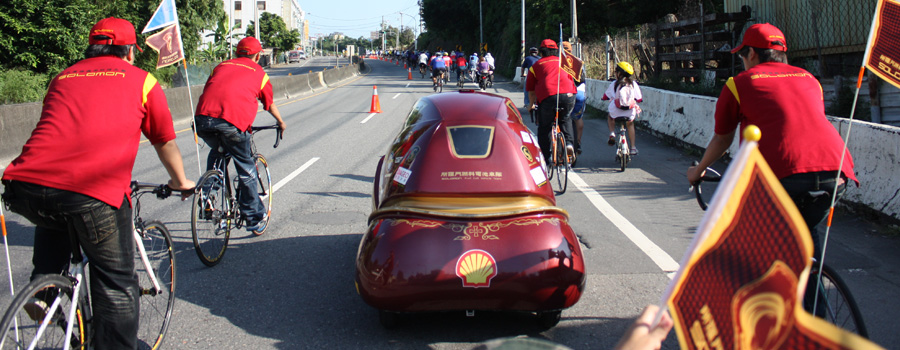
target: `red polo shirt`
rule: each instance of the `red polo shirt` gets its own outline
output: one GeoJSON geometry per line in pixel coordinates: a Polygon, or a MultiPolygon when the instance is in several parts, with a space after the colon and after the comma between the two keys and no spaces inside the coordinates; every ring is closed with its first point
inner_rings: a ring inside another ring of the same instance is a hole
{"type": "Polygon", "coordinates": [[[555,56],[549,56],[540,59],[529,68],[528,75],[526,79],[526,91],[535,91],[537,100],[537,104],[549,96],[570,93],[574,94],[577,92],[573,79],[560,68],[559,63],[559,57],[555,56]]]}
{"type": "Polygon", "coordinates": [[[44,99],[41,117],[21,153],[4,171],[3,179],[27,182],[86,195],[118,208],[129,193],[132,171],[142,132],[154,145],[175,139],[172,119],[163,91],[153,75],[113,56],[103,56],[83,60],[64,70],[52,80],[44,99]]]}
{"type": "Polygon", "coordinates": [[[224,119],[242,131],[247,131],[254,121],[258,110],[258,101],[262,102],[263,108],[268,111],[273,101],[273,92],[269,77],[257,63],[248,58],[240,57],[220,63],[213,71],[206,83],[202,94],[199,100],[196,114],[224,119]]]}
{"type": "MultiPolygon", "coordinates": [[[[760,128],[762,137],[759,143],[759,150],[779,179],[791,175],[801,173],[838,170],[844,141],[825,115],[822,89],[817,79],[808,72],[800,68],[781,63],[770,62],[760,64],[728,80],[717,102],[715,116],[715,133],[722,135],[735,131],[739,123],[742,127],[752,124],[760,128]]],[[[847,152],[842,169],[845,176],[858,183],[854,174],[852,156],[847,152]]]]}

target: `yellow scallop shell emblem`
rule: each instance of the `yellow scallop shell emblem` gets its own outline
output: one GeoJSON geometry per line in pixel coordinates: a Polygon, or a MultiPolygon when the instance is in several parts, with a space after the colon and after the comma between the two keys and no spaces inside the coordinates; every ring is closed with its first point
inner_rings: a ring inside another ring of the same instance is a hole
{"type": "Polygon", "coordinates": [[[463,287],[490,287],[490,280],[497,275],[496,260],[486,251],[476,249],[465,252],[459,259],[457,263],[456,270],[457,275],[462,279],[463,287]]]}

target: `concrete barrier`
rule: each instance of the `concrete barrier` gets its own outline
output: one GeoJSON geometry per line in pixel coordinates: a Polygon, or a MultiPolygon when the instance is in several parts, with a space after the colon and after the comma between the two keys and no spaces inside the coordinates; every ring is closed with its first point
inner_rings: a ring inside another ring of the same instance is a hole
{"type": "MultiPolygon", "coordinates": [[[[854,170],[861,183],[860,187],[850,186],[841,201],[868,212],[879,213],[895,220],[900,220],[900,185],[893,174],[900,173],[900,160],[897,156],[900,152],[900,127],[853,120],[852,127],[847,119],[829,116],[827,117],[843,137],[850,129],[850,136],[848,148],[854,159],[854,170]]],[[[645,87],[641,87],[644,99],[641,105],[643,112],[636,121],[643,127],[653,133],[691,148],[705,149],[714,132],[714,112],[717,99],[712,97],[693,95],[645,87]]],[[[602,80],[588,79],[586,90],[588,104],[603,111],[607,111],[608,101],[602,101],[601,97],[611,82],[602,80]]],[[[728,151],[734,155],[738,147],[737,139],[728,151]]]]}
{"type": "MultiPolygon", "coordinates": [[[[39,119],[42,107],[42,103],[33,103],[0,105],[0,171],[21,152],[23,146],[30,136],[39,119]]],[[[313,72],[306,74],[283,77],[272,77],[273,93],[275,100],[281,100],[295,97],[327,87],[324,76],[322,72],[313,72]]],[[[204,85],[195,85],[190,88],[190,96],[187,87],[182,87],[163,89],[165,94],[174,123],[179,123],[189,120],[192,116],[203,90],[204,85]]],[[[329,71],[328,83],[333,85],[352,77],[362,68],[362,64],[354,64],[329,71]]]]}

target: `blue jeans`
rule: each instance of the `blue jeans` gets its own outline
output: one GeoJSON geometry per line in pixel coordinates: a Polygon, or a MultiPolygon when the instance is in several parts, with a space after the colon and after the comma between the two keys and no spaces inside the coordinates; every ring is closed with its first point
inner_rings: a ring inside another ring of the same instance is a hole
{"type": "Polygon", "coordinates": [[[91,197],[77,193],[19,181],[7,181],[3,199],[11,211],[18,213],[35,224],[32,280],[43,274],[58,274],[64,271],[72,253],[72,243],[76,237],[89,262],[90,274],[90,292],[94,315],[92,324],[95,330],[94,344],[97,349],[136,349],[139,313],[139,287],[134,265],[135,249],[132,228],[131,208],[126,197],[118,209],[91,197]]]}
{"type": "Polygon", "coordinates": [[[258,194],[256,160],[253,156],[252,143],[252,132],[238,130],[235,126],[221,118],[215,118],[199,115],[195,117],[197,133],[210,148],[207,161],[207,170],[214,169],[216,165],[225,155],[219,151],[220,146],[224,152],[231,155],[240,181],[240,196],[238,200],[242,214],[246,220],[248,226],[254,225],[263,219],[265,208],[258,194]]]}

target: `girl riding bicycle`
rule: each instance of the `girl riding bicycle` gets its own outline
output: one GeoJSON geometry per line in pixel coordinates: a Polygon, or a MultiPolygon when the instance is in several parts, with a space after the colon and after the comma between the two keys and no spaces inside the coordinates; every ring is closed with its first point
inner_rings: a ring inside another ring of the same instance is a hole
{"type": "Polygon", "coordinates": [[[627,118],[628,120],[626,124],[630,146],[630,155],[637,155],[638,151],[635,144],[635,131],[633,121],[641,111],[637,103],[642,102],[642,95],[637,83],[631,78],[634,73],[632,65],[626,62],[619,62],[616,67],[615,71],[616,75],[616,81],[610,85],[601,100],[611,100],[608,106],[609,115],[608,124],[610,134],[608,144],[611,146],[615,144],[615,118],[627,118]]]}

